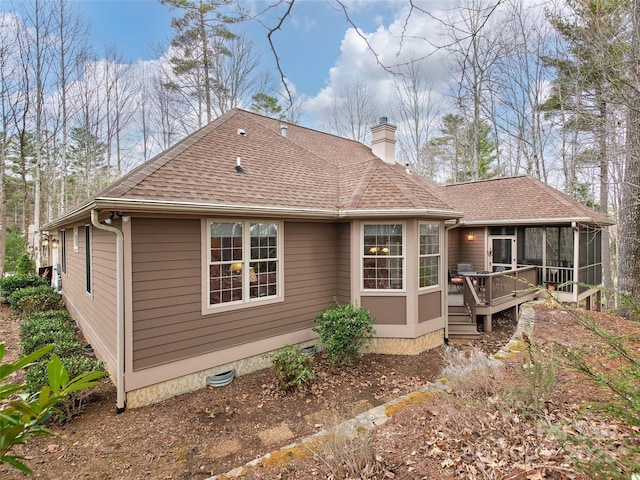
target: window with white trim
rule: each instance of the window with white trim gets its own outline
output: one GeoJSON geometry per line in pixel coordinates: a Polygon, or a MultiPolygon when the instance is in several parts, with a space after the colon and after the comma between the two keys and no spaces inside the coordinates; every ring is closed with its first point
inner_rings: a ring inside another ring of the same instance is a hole
{"type": "Polygon", "coordinates": [[[419,284],[420,288],[440,285],[440,224],[436,223],[419,223],[419,284]]]}
{"type": "Polygon", "coordinates": [[[251,221],[208,221],[208,256],[209,278],[208,303],[210,307],[218,305],[259,301],[265,299],[272,299],[280,296],[279,276],[281,263],[279,241],[280,224],[276,222],[266,223],[251,221]]]}
{"type": "Polygon", "coordinates": [[[404,267],[405,259],[404,236],[404,225],[400,223],[378,223],[374,224],[363,224],[362,233],[362,244],[363,248],[362,255],[362,268],[363,288],[367,290],[373,289],[382,290],[402,290],[404,286],[404,267]]]}
{"type": "Polygon", "coordinates": [[[59,232],[60,264],[60,268],[62,273],[67,273],[67,253],[66,234],[66,230],[60,230],[59,232]]]}
{"type": "Polygon", "coordinates": [[[85,282],[86,292],[90,294],[92,293],[92,276],[91,253],[91,226],[86,224],[85,229],[85,282]]]}

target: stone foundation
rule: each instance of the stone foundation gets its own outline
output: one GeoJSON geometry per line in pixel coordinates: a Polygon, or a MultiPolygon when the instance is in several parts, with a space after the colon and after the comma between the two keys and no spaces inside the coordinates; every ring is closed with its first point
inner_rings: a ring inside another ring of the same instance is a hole
{"type": "Polygon", "coordinates": [[[428,350],[438,347],[444,343],[444,329],[440,329],[429,333],[415,339],[401,338],[374,338],[370,344],[363,350],[363,353],[370,353],[394,355],[416,355],[428,350]]]}
{"type": "MultiPolygon", "coordinates": [[[[174,396],[195,391],[206,387],[206,377],[222,373],[235,369],[236,371],[236,376],[239,376],[270,367],[272,363],[269,357],[271,352],[258,355],[214,367],[177,378],[131,391],[127,393],[126,400],[127,408],[136,408],[160,402],[174,396]]],[[[299,344],[303,347],[316,343],[312,341],[299,344]]]]}
{"type": "MultiPolygon", "coordinates": [[[[206,387],[206,377],[235,369],[238,376],[271,367],[270,353],[266,353],[211,368],[153,385],[128,392],[126,399],[127,408],[136,408],[159,402],[178,395],[195,391],[206,387]]],[[[422,352],[442,345],[444,341],[444,328],[415,339],[395,338],[374,338],[363,353],[389,354],[396,355],[416,355],[422,352]]],[[[303,347],[315,344],[315,340],[299,344],[303,347]]]]}

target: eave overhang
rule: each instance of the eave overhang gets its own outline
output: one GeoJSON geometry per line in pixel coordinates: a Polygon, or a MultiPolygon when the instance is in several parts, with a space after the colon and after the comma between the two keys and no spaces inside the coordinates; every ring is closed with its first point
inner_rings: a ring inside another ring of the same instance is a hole
{"type": "Polygon", "coordinates": [[[380,218],[423,217],[449,219],[463,217],[462,211],[431,209],[426,208],[351,210],[298,208],[250,205],[222,204],[152,200],[114,198],[102,197],[94,199],[90,202],[49,223],[43,225],[42,230],[51,230],[57,227],[84,220],[89,217],[91,210],[123,212],[127,214],[142,213],[165,213],[185,215],[223,215],[269,217],[285,218],[331,220],[362,218],[380,218]]]}
{"type": "Polygon", "coordinates": [[[537,226],[556,225],[569,225],[573,223],[603,226],[608,226],[615,225],[614,221],[604,222],[597,220],[592,217],[566,217],[564,218],[545,218],[527,219],[491,220],[476,220],[468,221],[463,219],[460,223],[460,226],[472,226],[476,227],[485,226],[524,226],[533,225],[537,226]]]}

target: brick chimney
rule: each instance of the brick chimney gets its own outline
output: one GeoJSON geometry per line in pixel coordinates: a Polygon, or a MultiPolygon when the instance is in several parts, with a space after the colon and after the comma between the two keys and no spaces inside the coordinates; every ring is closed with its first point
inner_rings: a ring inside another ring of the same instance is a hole
{"type": "Polygon", "coordinates": [[[395,135],[396,127],[388,122],[387,117],[380,117],[378,125],[371,128],[372,138],[372,153],[387,163],[394,165],[396,163],[395,156],[395,135]]]}

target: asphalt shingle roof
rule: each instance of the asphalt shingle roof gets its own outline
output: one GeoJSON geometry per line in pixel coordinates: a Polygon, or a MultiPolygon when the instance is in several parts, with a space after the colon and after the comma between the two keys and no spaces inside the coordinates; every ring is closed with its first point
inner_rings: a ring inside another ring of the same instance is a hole
{"type": "Polygon", "coordinates": [[[530,176],[519,176],[515,177],[499,178],[482,181],[454,184],[443,187],[445,202],[464,212],[464,222],[479,224],[484,223],[488,225],[496,222],[527,223],[543,220],[552,221],[580,221],[586,223],[609,225],[614,224],[609,217],[586,206],[556,189],[530,176]]]}
{"type": "Polygon", "coordinates": [[[281,121],[234,108],[174,146],[123,177],[93,197],[173,202],[183,202],[333,211],[354,210],[428,209],[452,212],[451,207],[441,200],[435,192],[421,187],[425,181],[405,171],[401,166],[387,164],[373,155],[371,149],[363,144],[288,123],[286,137],[281,134],[281,121]],[[246,174],[237,173],[235,169],[238,157],[246,174]],[[246,135],[238,134],[241,129],[246,135]]]}

